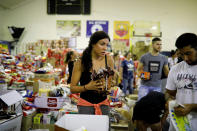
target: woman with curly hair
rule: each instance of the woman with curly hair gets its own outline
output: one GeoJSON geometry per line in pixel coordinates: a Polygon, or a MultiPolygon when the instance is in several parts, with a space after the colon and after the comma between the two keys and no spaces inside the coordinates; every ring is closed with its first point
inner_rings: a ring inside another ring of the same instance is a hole
{"type": "Polygon", "coordinates": [[[71,92],[74,93],[80,93],[80,98],[78,101],[78,110],[79,114],[99,114],[108,115],[109,113],[109,103],[107,97],[107,91],[110,87],[111,78],[113,74],[114,65],[113,62],[113,58],[107,54],[107,47],[110,41],[109,37],[105,32],[101,31],[96,31],[90,38],[89,44],[88,46],[84,51],[82,55],[82,58],[75,62],[72,75],[71,82],[71,92]],[[98,75],[99,73],[100,71],[100,75],[98,75]]]}

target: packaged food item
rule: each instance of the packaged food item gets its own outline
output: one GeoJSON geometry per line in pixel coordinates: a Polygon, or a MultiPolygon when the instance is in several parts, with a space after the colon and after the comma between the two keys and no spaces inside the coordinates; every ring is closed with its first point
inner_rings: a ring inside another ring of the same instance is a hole
{"type": "Polygon", "coordinates": [[[42,122],[43,114],[42,113],[38,113],[38,115],[37,113],[35,117],[34,115],[33,123],[36,124],[41,124],[42,122]]]}
{"type": "Polygon", "coordinates": [[[151,79],[151,75],[150,72],[143,72],[145,71],[141,72],[140,78],[143,80],[150,80],[151,79]]]}

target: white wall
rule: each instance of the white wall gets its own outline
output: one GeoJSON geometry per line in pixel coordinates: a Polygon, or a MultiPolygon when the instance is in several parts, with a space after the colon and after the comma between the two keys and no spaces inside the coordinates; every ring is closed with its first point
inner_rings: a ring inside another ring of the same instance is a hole
{"type": "Polygon", "coordinates": [[[88,39],[86,37],[86,20],[109,20],[109,34],[112,39],[113,37],[113,20],[119,20],[130,21],[131,25],[135,20],[160,21],[161,23],[161,27],[163,43],[163,50],[168,50],[175,49],[174,44],[177,36],[185,32],[193,32],[197,33],[197,25],[196,27],[197,19],[197,0],[92,0],[92,7],[91,15],[47,15],[47,3],[46,5],[47,0],[33,0],[17,8],[11,10],[7,10],[3,11],[3,16],[0,14],[1,19],[0,26],[0,39],[8,40],[12,39],[8,31],[7,26],[13,25],[19,27],[25,27],[25,31],[22,36],[20,41],[20,45],[29,42],[34,42],[40,39],[58,39],[58,36],[56,34],[56,20],[81,20],[82,24],[81,33],[81,37],[78,37],[77,41],[78,43],[77,48],[82,48],[86,47],[88,43],[88,39]]]}
{"type": "Polygon", "coordinates": [[[0,10],[0,41],[1,39],[2,37],[3,39],[3,12],[4,11],[0,10]]]}

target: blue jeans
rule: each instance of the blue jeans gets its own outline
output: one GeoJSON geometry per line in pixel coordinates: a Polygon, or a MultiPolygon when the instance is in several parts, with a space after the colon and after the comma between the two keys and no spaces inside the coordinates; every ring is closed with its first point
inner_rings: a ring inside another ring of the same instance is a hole
{"type": "Polygon", "coordinates": [[[138,94],[138,101],[143,97],[147,95],[149,92],[153,91],[162,92],[162,91],[161,87],[155,87],[142,85],[139,87],[138,94]]]}
{"type": "Polygon", "coordinates": [[[124,77],[122,82],[123,86],[123,93],[126,94],[127,90],[128,88],[129,90],[129,94],[132,94],[133,92],[133,78],[131,79],[124,79],[124,77]]]}

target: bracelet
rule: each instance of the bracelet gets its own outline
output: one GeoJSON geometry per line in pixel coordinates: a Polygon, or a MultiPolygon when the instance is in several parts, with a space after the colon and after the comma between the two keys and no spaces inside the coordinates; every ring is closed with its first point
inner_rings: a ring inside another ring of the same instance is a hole
{"type": "Polygon", "coordinates": [[[85,92],[87,90],[84,84],[84,88],[85,92]]]}

